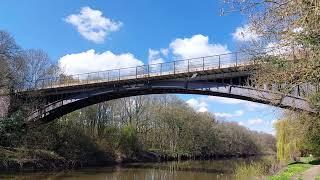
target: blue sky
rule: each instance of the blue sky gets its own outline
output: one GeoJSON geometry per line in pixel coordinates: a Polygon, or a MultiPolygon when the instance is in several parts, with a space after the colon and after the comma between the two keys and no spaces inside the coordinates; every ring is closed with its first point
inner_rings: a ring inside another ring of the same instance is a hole
{"type": "MultiPolygon", "coordinates": [[[[75,1],[55,0],[30,0],[26,1],[16,0],[2,0],[0,7],[0,29],[10,32],[23,48],[40,48],[46,51],[54,62],[58,62],[65,71],[70,74],[109,69],[126,66],[132,66],[144,63],[164,62],[176,59],[210,55],[235,51],[238,45],[250,40],[256,40],[260,38],[253,32],[249,31],[246,18],[236,13],[220,16],[222,5],[221,1],[209,0],[196,1],[142,0],[135,1],[113,0],[79,0],[75,1]]],[[[235,121],[246,126],[251,129],[272,133],[272,123],[276,118],[279,110],[262,105],[237,100],[191,95],[180,95],[180,97],[190,104],[197,110],[202,111],[206,110],[215,113],[217,117],[230,121],[235,121]]]]}

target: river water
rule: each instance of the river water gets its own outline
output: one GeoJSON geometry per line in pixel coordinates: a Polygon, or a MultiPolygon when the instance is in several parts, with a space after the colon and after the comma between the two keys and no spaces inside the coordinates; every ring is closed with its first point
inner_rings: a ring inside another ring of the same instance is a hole
{"type": "Polygon", "coordinates": [[[260,158],[248,158],[244,159],[240,158],[239,159],[217,160],[178,161],[155,163],[134,163],[118,166],[98,168],[83,169],[79,170],[67,171],[54,172],[28,173],[0,174],[0,179],[12,179],[35,180],[39,179],[54,180],[145,180],[204,180],[224,180],[234,179],[233,172],[236,166],[240,164],[247,163],[260,160],[260,158]]]}

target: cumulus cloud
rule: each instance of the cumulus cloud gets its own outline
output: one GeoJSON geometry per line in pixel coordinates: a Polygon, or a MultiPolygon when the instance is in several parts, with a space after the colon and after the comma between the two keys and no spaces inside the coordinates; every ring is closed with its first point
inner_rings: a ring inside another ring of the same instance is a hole
{"type": "Polygon", "coordinates": [[[228,104],[233,105],[240,104],[244,106],[246,110],[253,111],[260,109],[263,109],[267,107],[268,106],[263,104],[252,102],[236,99],[230,98],[218,97],[214,96],[210,96],[206,99],[211,102],[215,102],[223,104],[228,104]]]}
{"type": "Polygon", "coordinates": [[[192,98],[187,101],[186,102],[186,103],[197,111],[200,112],[206,112],[208,111],[207,106],[209,105],[205,102],[198,99],[192,98]]]}
{"type": "Polygon", "coordinates": [[[238,125],[242,126],[246,126],[245,125],[241,120],[240,122],[239,120],[238,125]]]}
{"type": "Polygon", "coordinates": [[[67,17],[63,20],[68,23],[71,24],[76,27],[79,33],[86,39],[92,41],[96,43],[100,43],[104,42],[105,38],[112,32],[118,31],[122,25],[124,23],[120,22],[114,21],[106,17],[104,17],[102,12],[98,10],[91,9],[90,7],[82,7],[79,14],[72,14],[67,17]]]}
{"type": "MultiPolygon", "coordinates": [[[[208,111],[208,108],[213,102],[228,105],[236,105],[241,106],[241,110],[238,110],[234,112],[214,112],[214,113],[217,118],[224,119],[239,117],[241,117],[245,112],[246,111],[257,111],[262,110],[268,107],[267,105],[252,102],[241,100],[229,98],[220,97],[212,96],[205,97],[201,96],[203,97],[194,98],[190,99],[186,102],[197,111],[208,111]]],[[[242,122],[243,124],[246,122],[242,122]]]]}
{"type": "Polygon", "coordinates": [[[239,117],[243,115],[244,113],[244,111],[240,110],[238,110],[233,113],[221,113],[217,112],[213,114],[218,118],[228,118],[239,117]]]}
{"type": "Polygon", "coordinates": [[[226,104],[238,104],[245,103],[245,101],[237,99],[229,98],[220,97],[216,96],[209,96],[208,99],[209,100],[213,102],[216,102],[226,104]]]}
{"type": "Polygon", "coordinates": [[[209,110],[205,107],[202,107],[198,109],[198,112],[207,112],[209,110]]]}
{"type": "Polygon", "coordinates": [[[64,56],[59,59],[59,66],[63,69],[65,73],[70,75],[73,74],[78,74],[82,73],[100,71],[127,67],[131,67],[138,66],[143,64],[143,62],[135,58],[133,54],[129,53],[119,54],[114,54],[114,53],[110,51],[106,51],[102,53],[97,53],[92,49],[85,52],[78,53],[72,54],[68,54],[64,56]]]}
{"type": "Polygon", "coordinates": [[[211,44],[208,37],[200,34],[196,34],[198,35],[195,35],[190,38],[178,38],[171,42],[169,46],[172,51],[173,55],[181,59],[185,59],[197,57],[213,55],[230,53],[226,45],[216,44],[211,44]]]}
{"type": "Polygon", "coordinates": [[[233,39],[234,39],[241,42],[252,41],[256,41],[260,39],[259,35],[254,31],[250,25],[243,25],[245,26],[237,27],[235,31],[235,32],[232,33],[233,39]]]}
{"type": "MultiPolygon", "coordinates": [[[[197,34],[190,37],[184,38],[177,38],[170,42],[169,47],[156,50],[157,49],[149,49],[149,54],[148,58],[149,64],[164,63],[170,56],[174,59],[187,59],[200,57],[214,55],[227,54],[221,58],[226,62],[231,60],[231,55],[228,55],[229,51],[226,45],[222,45],[218,43],[209,43],[209,37],[201,34],[197,34]]],[[[179,66],[184,66],[184,62],[180,62],[179,66]]]]}
{"type": "Polygon", "coordinates": [[[149,64],[154,64],[163,63],[164,61],[163,57],[167,56],[169,51],[168,49],[161,49],[159,50],[149,49],[148,54],[149,52],[148,56],[148,60],[149,64]]]}
{"type": "Polygon", "coordinates": [[[267,105],[253,102],[246,101],[244,104],[244,106],[245,106],[247,110],[252,111],[254,111],[264,109],[268,107],[267,105]]]}
{"type": "Polygon", "coordinates": [[[264,124],[264,121],[262,119],[258,118],[256,119],[252,119],[248,120],[248,124],[251,125],[259,125],[264,124]]]}

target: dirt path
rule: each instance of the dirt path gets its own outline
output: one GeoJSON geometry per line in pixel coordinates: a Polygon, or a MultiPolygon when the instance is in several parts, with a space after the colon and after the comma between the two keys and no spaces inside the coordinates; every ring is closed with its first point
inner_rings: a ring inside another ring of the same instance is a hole
{"type": "Polygon", "coordinates": [[[309,169],[302,173],[300,177],[304,180],[314,180],[315,178],[316,177],[320,175],[320,165],[316,165],[314,166],[313,166],[309,169]]]}

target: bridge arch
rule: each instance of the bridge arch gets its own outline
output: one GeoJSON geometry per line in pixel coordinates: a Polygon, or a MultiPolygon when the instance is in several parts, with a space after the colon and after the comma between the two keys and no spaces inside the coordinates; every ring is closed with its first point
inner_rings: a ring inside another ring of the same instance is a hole
{"type": "Polygon", "coordinates": [[[214,96],[232,98],[265,104],[268,104],[279,107],[284,108],[308,111],[313,112],[313,110],[309,105],[306,99],[293,96],[285,96],[282,94],[268,90],[257,89],[252,87],[248,87],[239,85],[232,85],[227,83],[223,83],[200,81],[165,80],[165,81],[146,82],[145,84],[124,85],[116,87],[97,87],[85,92],[79,93],[73,93],[57,101],[55,101],[36,111],[30,116],[27,124],[38,123],[46,123],[54,120],[76,110],[95,104],[102,102],[121,98],[141,95],[158,94],[193,94],[214,96]]]}
{"type": "Polygon", "coordinates": [[[66,76],[55,77],[41,80],[28,90],[22,90],[16,94],[24,99],[30,94],[34,94],[39,98],[44,99],[46,103],[45,107],[38,107],[29,117],[27,123],[46,123],[78,109],[101,102],[120,98],[141,95],[170,93],[207,95],[232,98],[272,105],[284,108],[314,112],[318,112],[310,106],[307,100],[303,98],[312,91],[308,84],[300,86],[300,85],[293,89],[290,95],[280,93],[277,88],[278,85],[267,85],[264,87],[255,87],[251,82],[251,77],[256,70],[258,62],[250,60],[254,58],[247,54],[238,52],[234,53],[218,55],[168,62],[157,64],[152,64],[126,68],[66,76]]]}

